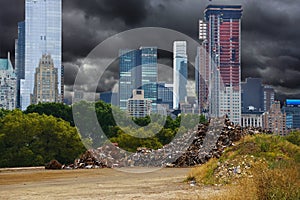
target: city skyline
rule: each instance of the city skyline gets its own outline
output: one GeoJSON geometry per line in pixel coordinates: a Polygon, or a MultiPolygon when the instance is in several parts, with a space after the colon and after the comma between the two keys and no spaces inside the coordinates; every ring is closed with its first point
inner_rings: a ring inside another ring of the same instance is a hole
{"type": "MultiPolygon", "coordinates": [[[[70,96],[71,86],[73,84],[80,62],[91,49],[100,42],[109,36],[124,30],[131,28],[146,26],[160,26],[177,30],[197,39],[197,30],[198,20],[202,17],[204,8],[209,4],[227,3],[242,4],[244,9],[244,14],[242,28],[243,29],[242,44],[243,49],[242,70],[243,80],[248,77],[255,77],[262,78],[265,83],[274,86],[280,100],[284,100],[284,98],[300,98],[300,88],[296,78],[299,76],[299,39],[296,37],[299,32],[295,25],[299,16],[296,11],[300,7],[300,3],[294,1],[287,3],[279,1],[268,1],[263,2],[253,1],[249,2],[245,1],[178,1],[170,2],[164,1],[160,3],[153,1],[140,1],[136,3],[129,1],[125,4],[114,1],[103,1],[102,4],[93,1],[83,4],[79,1],[64,2],[63,10],[64,36],[64,62],[65,68],[67,97],[70,96]],[[165,17],[167,19],[161,21],[153,20],[157,17],[161,18],[165,17]],[[112,27],[109,22],[114,19],[117,23],[112,27]],[[185,14],[185,21],[179,17],[185,14]],[[80,22],[81,26],[76,26],[76,21],[80,22]],[[189,9],[188,15],[186,15],[185,9],[189,9]],[[112,13],[106,10],[111,7],[112,13]],[[146,6],[152,13],[145,10],[146,6]],[[123,8],[122,12],[116,12],[123,8]],[[103,18],[102,23],[98,20],[103,18]],[[139,11],[132,14],[130,14],[134,11],[139,11]],[[256,13],[255,17],[251,13],[256,13]],[[159,12],[162,10],[166,12],[159,12]],[[76,46],[74,42],[76,39],[76,46]]],[[[10,16],[0,18],[0,26],[2,30],[7,30],[6,33],[1,34],[0,43],[0,48],[1,56],[4,57],[9,50],[13,56],[14,43],[14,39],[17,38],[17,22],[24,20],[24,1],[2,1],[0,4],[2,16],[10,16]]],[[[112,69],[113,77],[118,75],[112,69]]]]}

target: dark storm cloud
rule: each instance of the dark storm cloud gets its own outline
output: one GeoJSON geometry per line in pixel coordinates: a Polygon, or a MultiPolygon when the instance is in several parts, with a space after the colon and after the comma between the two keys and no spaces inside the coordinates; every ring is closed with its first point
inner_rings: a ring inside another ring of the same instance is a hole
{"type": "MultiPolygon", "coordinates": [[[[247,77],[261,77],[265,83],[273,85],[281,98],[288,96],[300,98],[300,86],[298,82],[300,70],[300,26],[298,26],[300,19],[300,1],[290,0],[218,0],[128,0],[63,0],[63,57],[66,70],[66,90],[72,89],[74,78],[84,58],[88,55],[90,51],[107,38],[117,33],[134,28],[150,26],[174,29],[196,39],[198,32],[198,20],[203,18],[203,10],[209,3],[242,4],[244,9],[242,24],[242,70],[243,80],[247,77]]],[[[5,56],[8,51],[14,52],[14,40],[17,36],[17,22],[22,21],[24,14],[24,1],[16,0],[1,0],[0,5],[0,44],[1,56],[5,56]]],[[[100,83],[99,90],[106,88],[105,83],[115,83],[117,75],[117,64],[108,71],[107,80],[100,83]]],[[[167,65],[172,65],[172,58],[168,58],[168,53],[161,57],[167,65]]],[[[193,62],[194,58],[190,58],[193,62]]]]}
{"type": "Polygon", "coordinates": [[[278,98],[282,100],[284,96],[300,97],[300,86],[299,82],[300,72],[300,42],[299,38],[300,32],[300,28],[297,24],[300,19],[299,11],[300,7],[300,1],[291,1],[268,0],[264,1],[249,1],[244,4],[243,31],[243,57],[243,77],[261,77],[266,84],[273,85],[278,93],[278,98]]]}
{"type": "Polygon", "coordinates": [[[8,51],[9,51],[14,54],[14,49],[15,45],[14,44],[15,38],[17,38],[17,24],[18,22],[23,20],[24,18],[24,2],[19,0],[1,0],[0,3],[0,56],[2,57],[6,57],[8,51]]]}
{"type": "Polygon", "coordinates": [[[135,25],[140,23],[147,17],[148,13],[149,1],[147,0],[121,0],[123,1],[117,0],[91,0],[87,1],[77,0],[68,0],[70,1],[65,1],[64,5],[68,8],[72,8],[79,9],[84,11],[87,18],[94,17],[99,17],[111,20],[118,18],[121,19],[129,26],[135,25]]]}

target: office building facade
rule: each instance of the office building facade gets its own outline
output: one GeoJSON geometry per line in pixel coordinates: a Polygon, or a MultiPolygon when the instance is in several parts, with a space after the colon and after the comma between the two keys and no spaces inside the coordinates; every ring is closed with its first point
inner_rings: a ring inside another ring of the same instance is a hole
{"type": "Polygon", "coordinates": [[[0,59],[0,107],[1,109],[12,110],[16,108],[17,100],[16,102],[17,92],[17,78],[15,73],[10,59],[10,55],[8,55],[8,58],[4,59],[0,59]]]}
{"type": "Polygon", "coordinates": [[[286,126],[288,130],[293,130],[300,129],[300,99],[287,99],[285,105],[282,109],[282,112],[286,114],[286,126]]]}
{"type": "Polygon", "coordinates": [[[163,107],[163,109],[172,110],[173,108],[173,84],[159,83],[157,84],[158,90],[158,99],[157,104],[163,107]]]}
{"type": "Polygon", "coordinates": [[[58,87],[59,99],[61,99],[61,90],[62,86],[61,82],[62,78],[61,79],[62,72],[61,68],[62,64],[62,0],[26,0],[25,3],[25,77],[20,82],[20,91],[21,107],[23,111],[30,105],[31,101],[31,95],[34,89],[34,73],[35,69],[39,66],[39,62],[43,54],[47,54],[52,56],[54,67],[57,68],[58,74],[58,87]]]}
{"type": "Polygon", "coordinates": [[[144,95],[144,90],[138,90],[134,89],[132,93],[133,93],[133,97],[129,99],[128,98],[127,106],[127,110],[130,116],[137,118],[145,117],[150,115],[152,106],[151,104],[151,100],[145,98],[144,95]]]}
{"type": "Polygon", "coordinates": [[[266,130],[270,131],[274,134],[276,135],[285,136],[287,132],[286,131],[286,114],[281,112],[281,106],[279,101],[275,101],[271,106],[270,110],[269,111],[264,113],[263,116],[263,128],[266,130]]]}

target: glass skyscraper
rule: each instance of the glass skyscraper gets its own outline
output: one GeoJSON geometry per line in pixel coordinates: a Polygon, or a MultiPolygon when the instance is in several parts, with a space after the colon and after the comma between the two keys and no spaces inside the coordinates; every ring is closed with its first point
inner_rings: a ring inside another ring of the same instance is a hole
{"type": "Polygon", "coordinates": [[[157,108],[157,81],[158,77],[157,58],[157,47],[142,47],[139,49],[131,50],[127,49],[123,50],[120,50],[119,55],[120,61],[119,65],[120,71],[120,80],[119,87],[120,103],[120,107],[123,111],[127,109],[127,101],[132,95],[133,89],[140,89],[144,90],[144,94],[145,98],[152,101],[152,111],[156,112],[157,108]]]}
{"type": "Polygon", "coordinates": [[[62,0],[26,0],[25,3],[25,77],[21,81],[21,107],[23,111],[30,105],[33,92],[34,84],[34,74],[35,70],[39,65],[40,60],[44,54],[51,55],[54,63],[54,67],[58,69],[58,83],[59,97],[61,94],[61,80],[62,52],[62,0]]]}
{"type": "Polygon", "coordinates": [[[18,23],[18,39],[16,39],[15,44],[15,66],[17,77],[17,108],[19,108],[21,107],[20,102],[20,81],[21,79],[25,79],[25,23],[24,21],[18,23]]]}
{"type": "Polygon", "coordinates": [[[173,99],[173,106],[174,110],[179,108],[179,104],[185,101],[185,97],[187,96],[187,88],[186,90],[188,76],[187,78],[187,52],[186,54],[187,49],[187,45],[186,41],[175,41],[174,44],[173,49],[174,47],[173,53],[174,57],[173,66],[173,80],[174,84],[173,99]]]}

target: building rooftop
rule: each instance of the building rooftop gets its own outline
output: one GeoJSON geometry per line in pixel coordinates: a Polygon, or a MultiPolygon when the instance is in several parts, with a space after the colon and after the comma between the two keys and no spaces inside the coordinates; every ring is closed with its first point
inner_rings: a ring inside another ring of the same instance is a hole
{"type": "Polygon", "coordinates": [[[213,15],[222,15],[222,17],[226,19],[227,18],[240,19],[242,16],[242,12],[243,10],[241,5],[208,5],[204,11],[206,20],[208,20],[208,16],[213,15]]]}
{"type": "Polygon", "coordinates": [[[289,106],[300,106],[300,99],[287,99],[286,101],[286,105],[289,106]]]}

